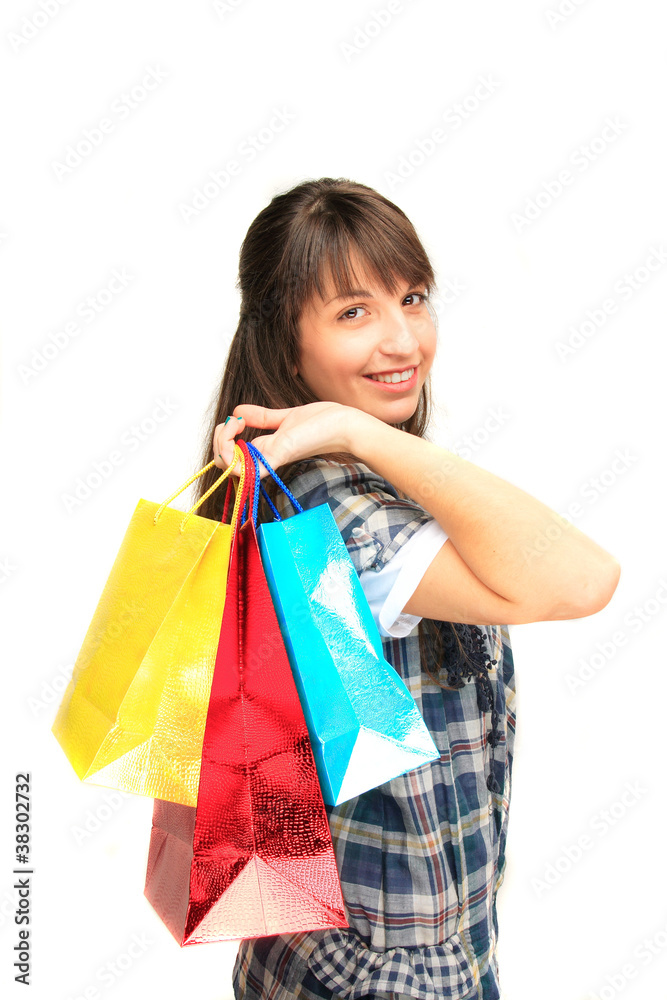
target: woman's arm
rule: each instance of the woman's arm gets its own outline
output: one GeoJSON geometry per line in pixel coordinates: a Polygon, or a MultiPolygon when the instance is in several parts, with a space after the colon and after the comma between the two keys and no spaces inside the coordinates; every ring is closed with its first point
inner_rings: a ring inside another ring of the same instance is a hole
{"type": "Polygon", "coordinates": [[[234,414],[242,418],[216,428],[213,453],[222,468],[232,460],[233,438],[246,425],[270,431],[254,441],[274,468],[298,459],[335,452],[348,452],[417,502],[436,519],[448,536],[403,610],[409,614],[446,621],[474,624],[510,624],[577,618],[594,614],[606,606],[617,587],[621,567],[615,558],[553,510],[514,485],[439,446],[399,430],[354,407],[324,401],[285,409],[271,409],[248,404],[236,406],[234,414]]]}
{"type": "Polygon", "coordinates": [[[511,483],[432,443],[407,434],[359,410],[349,422],[348,447],[364,464],[409,495],[429,512],[449,535],[403,610],[409,614],[464,623],[511,624],[582,617],[598,612],[608,603],[618,583],[621,568],[615,558],[553,510],[511,483]]]}

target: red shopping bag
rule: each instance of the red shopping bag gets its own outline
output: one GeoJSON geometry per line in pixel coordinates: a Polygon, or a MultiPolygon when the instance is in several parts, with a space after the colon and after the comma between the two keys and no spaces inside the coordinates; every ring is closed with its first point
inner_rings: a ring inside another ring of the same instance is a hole
{"type": "Polygon", "coordinates": [[[239,527],[239,515],[254,484],[254,467],[245,442],[237,442],[245,461],[232,519],[233,535],[225,603],[205,731],[196,807],[155,800],[145,895],[181,945],[348,926],[331,836],[308,732],[262,565],[252,516],[239,527]]]}

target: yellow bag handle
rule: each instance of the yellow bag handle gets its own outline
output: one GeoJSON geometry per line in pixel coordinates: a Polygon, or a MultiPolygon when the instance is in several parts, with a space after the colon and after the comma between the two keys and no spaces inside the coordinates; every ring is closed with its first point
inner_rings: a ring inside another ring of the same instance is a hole
{"type": "MultiPolygon", "coordinates": [[[[235,443],[232,461],[219,478],[186,514],[181,522],[179,530],[183,532],[186,522],[194,512],[207,498],[229,475],[236,464],[240,459],[242,468],[240,483],[241,489],[244,481],[244,463],[243,454],[237,444],[235,443]]],[[[192,476],[175,492],[157,508],[154,518],[154,525],[156,525],[160,514],[167,505],[193,482],[214,465],[216,461],[212,460],[206,466],[192,476]]],[[[240,494],[240,489],[236,497],[234,510],[235,512],[240,494]]]]}

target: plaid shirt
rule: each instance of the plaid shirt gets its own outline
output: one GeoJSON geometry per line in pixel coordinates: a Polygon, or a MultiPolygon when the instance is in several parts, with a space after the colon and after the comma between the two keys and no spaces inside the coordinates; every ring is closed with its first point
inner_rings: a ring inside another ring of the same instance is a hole
{"type": "MultiPolygon", "coordinates": [[[[421,667],[417,627],[404,638],[382,638],[384,655],[406,683],[442,756],[438,759],[335,807],[326,805],[350,930],[341,928],[244,940],[240,944],[233,975],[236,1000],[287,1000],[337,997],[346,1000],[395,995],[431,1000],[448,997],[469,1000],[499,1000],[496,894],[504,875],[515,718],[514,668],[507,626],[482,626],[490,656],[498,662],[488,671],[504,737],[493,753],[486,740],[491,718],[479,709],[474,681],[467,681],[461,689],[445,690],[433,683],[421,667]],[[489,792],[484,776],[493,765],[503,793],[489,792]]],[[[399,498],[393,487],[361,463],[344,465],[313,458],[305,462],[288,485],[305,509],[328,501],[356,569],[380,568],[432,516],[414,502],[399,498]]],[[[277,505],[283,516],[294,512],[282,494],[277,505]]]]}

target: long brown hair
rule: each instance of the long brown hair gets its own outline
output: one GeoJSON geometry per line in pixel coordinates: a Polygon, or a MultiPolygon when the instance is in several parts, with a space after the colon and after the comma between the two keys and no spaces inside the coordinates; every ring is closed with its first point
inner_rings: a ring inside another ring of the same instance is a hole
{"type": "MultiPolygon", "coordinates": [[[[274,197],[251,223],[240,249],[237,287],[241,294],[239,321],[228,351],[219,389],[208,410],[208,427],[197,469],[211,462],[214,430],[240,404],[255,404],[271,408],[295,407],[318,400],[298,374],[293,373],[299,362],[299,317],[315,293],[324,296],[326,278],[332,275],[338,294],[349,294],[357,284],[350,260],[352,251],[362,262],[367,275],[389,294],[396,294],[398,279],[415,286],[423,283],[429,295],[436,285],[432,266],[411,222],[400,208],[370,187],[347,179],[323,178],[304,182],[274,197]]],[[[431,670],[431,664],[438,668],[444,653],[442,624],[423,618],[418,628],[422,667],[438,685],[445,687],[431,670]]],[[[431,415],[430,375],[424,383],[415,412],[404,422],[393,425],[407,433],[426,438],[431,415]]],[[[199,515],[220,521],[223,512],[224,488],[215,490],[198,509],[199,515]]],[[[220,468],[213,467],[197,480],[195,502],[209,489],[220,474],[220,468]]],[[[451,651],[453,640],[463,660],[469,659],[454,624],[445,622],[451,633],[444,640],[451,651]]],[[[297,461],[281,467],[280,476],[287,484],[300,465],[297,461]]],[[[248,442],[264,432],[247,426],[239,436],[248,442]]],[[[354,456],[329,454],[323,457],[337,461],[356,461],[354,456]]],[[[275,499],[275,485],[268,477],[266,491],[275,499]]]]}

